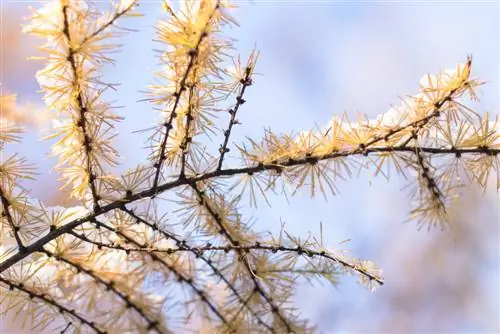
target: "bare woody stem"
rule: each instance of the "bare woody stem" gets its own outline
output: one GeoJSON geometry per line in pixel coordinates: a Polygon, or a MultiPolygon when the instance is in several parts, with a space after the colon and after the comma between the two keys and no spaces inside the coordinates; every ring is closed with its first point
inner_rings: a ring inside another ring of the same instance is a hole
{"type": "Polygon", "coordinates": [[[232,129],[235,124],[238,124],[235,118],[236,114],[240,107],[242,105],[246,102],[243,98],[246,88],[252,84],[251,73],[251,67],[245,67],[245,77],[240,80],[241,86],[242,86],[240,91],[236,98],[237,103],[234,107],[229,110],[230,118],[228,129],[224,131],[224,141],[219,150],[220,154],[219,161],[218,160],[217,170],[221,170],[225,154],[230,150],[227,148],[232,129]]]}
{"type": "Polygon", "coordinates": [[[66,326],[61,330],[60,334],[62,334],[66,333],[67,329],[68,331],[69,329],[73,324],[72,322],[68,322],[66,326]]]}

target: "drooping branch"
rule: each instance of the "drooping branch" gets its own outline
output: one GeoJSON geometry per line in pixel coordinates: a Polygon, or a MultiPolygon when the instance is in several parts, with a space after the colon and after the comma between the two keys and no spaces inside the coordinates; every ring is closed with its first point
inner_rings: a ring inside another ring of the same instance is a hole
{"type": "Polygon", "coordinates": [[[16,289],[28,295],[30,299],[36,298],[40,300],[46,304],[51,306],[57,309],[61,313],[67,314],[69,316],[76,319],[81,323],[88,327],[98,334],[106,334],[107,332],[100,329],[96,323],[87,319],[83,316],[79,314],[73,309],[71,309],[62,305],[47,294],[31,291],[27,285],[23,283],[12,282],[7,279],[0,276],[0,282],[8,286],[10,290],[16,289]]]}
{"type": "Polygon", "coordinates": [[[421,151],[417,147],[415,150],[415,154],[417,158],[418,165],[421,170],[421,178],[425,181],[427,190],[438,204],[440,208],[442,208],[445,213],[446,209],[444,202],[444,194],[439,188],[435,178],[431,174],[430,169],[431,167],[430,162],[426,162],[425,158],[421,151]]]}
{"type": "MultiPolygon", "coordinates": [[[[236,288],[214,264],[213,261],[203,255],[203,251],[200,248],[189,245],[186,241],[160,228],[155,224],[151,223],[139,216],[134,211],[123,206],[122,210],[138,221],[158,232],[165,238],[175,241],[178,248],[177,249],[189,252],[193,254],[209,266],[215,275],[225,283],[225,284],[241,303],[243,302],[243,298],[236,288]]],[[[272,328],[267,324],[249,307],[248,308],[249,312],[255,317],[260,324],[272,332],[274,332],[272,328]]],[[[167,254],[172,254],[176,252],[171,249],[166,251],[167,254]]],[[[151,247],[142,249],[151,250],[151,247]]],[[[126,251],[131,251],[128,249],[123,249],[126,251]]],[[[99,246],[104,247],[101,243],[99,246]]],[[[140,247],[135,249],[141,249],[140,247]]]]}
{"type": "Polygon", "coordinates": [[[154,329],[161,333],[163,332],[158,321],[150,318],[145,311],[141,307],[134,303],[132,299],[123,292],[118,289],[116,285],[113,281],[107,281],[98,275],[97,271],[87,268],[82,264],[74,261],[68,258],[61,255],[56,254],[43,248],[42,253],[45,253],[48,258],[53,258],[57,261],[64,263],[77,270],[77,272],[83,272],[94,280],[98,283],[103,285],[107,291],[113,292],[117,297],[123,301],[127,308],[131,308],[136,311],[139,316],[144,319],[147,324],[148,331],[154,329]]]}
{"type": "MultiPolygon", "coordinates": [[[[206,304],[217,317],[229,328],[231,328],[231,324],[227,320],[220,310],[217,308],[213,302],[209,300],[204,291],[197,287],[192,277],[188,277],[155,253],[151,253],[150,255],[153,260],[159,263],[176,276],[178,281],[186,283],[199,297],[202,302],[206,304]]],[[[116,234],[127,242],[139,248],[146,248],[150,246],[148,245],[136,240],[132,237],[123,232],[113,228],[107,224],[97,220],[91,221],[98,227],[102,227],[116,234]]]]}
{"type": "Polygon", "coordinates": [[[374,281],[383,286],[384,281],[381,277],[362,268],[357,264],[333,255],[323,250],[315,250],[300,246],[292,247],[281,245],[268,244],[259,242],[249,245],[233,245],[229,244],[216,246],[209,243],[202,245],[188,245],[184,240],[177,243],[178,247],[165,248],[145,247],[141,248],[133,247],[127,247],[117,244],[105,243],[90,239],[86,236],[75,232],[70,232],[70,234],[84,241],[92,244],[98,247],[99,249],[106,248],[123,251],[128,253],[133,252],[141,252],[152,253],[154,252],[172,254],[180,252],[189,252],[195,254],[196,258],[204,259],[203,254],[210,251],[218,251],[227,253],[232,251],[237,252],[241,251],[247,253],[254,250],[261,251],[267,251],[274,254],[285,252],[294,253],[301,256],[324,258],[339,264],[346,268],[354,271],[370,280],[374,281]]]}

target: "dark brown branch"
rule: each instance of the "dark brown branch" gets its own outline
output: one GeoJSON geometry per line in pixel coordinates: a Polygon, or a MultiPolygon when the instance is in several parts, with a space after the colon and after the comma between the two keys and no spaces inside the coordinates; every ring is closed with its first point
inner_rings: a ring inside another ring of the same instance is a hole
{"type": "Polygon", "coordinates": [[[252,67],[245,67],[245,77],[240,80],[241,85],[241,89],[239,93],[236,98],[236,105],[228,111],[231,116],[228,127],[228,129],[224,131],[224,141],[219,150],[220,154],[219,160],[218,162],[217,169],[219,172],[222,168],[223,161],[225,154],[230,151],[227,147],[233,126],[238,123],[235,118],[240,106],[247,102],[243,98],[246,88],[252,85],[252,81],[251,77],[252,67]]]}
{"type": "Polygon", "coordinates": [[[135,310],[146,322],[148,326],[148,330],[155,329],[160,333],[162,333],[158,321],[150,319],[144,310],[132,302],[131,298],[119,290],[118,289],[113,281],[107,282],[102,278],[94,271],[90,269],[84,267],[78,263],[72,261],[60,255],[51,252],[45,249],[41,250],[49,257],[53,257],[55,260],[60,261],[69,265],[77,270],[77,272],[82,272],[89,276],[97,282],[103,285],[107,291],[111,291],[119,298],[123,301],[127,308],[131,308],[135,310]]]}
{"type": "Polygon", "coordinates": [[[431,174],[430,169],[430,164],[424,160],[424,156],[417,146],[415,149],[415,154],[417,158],[417,163],[421,171],[421,176],[425,183],[425,187],[429,192],[434,200],[438,203],[440,209],[446,212],[446,207],[444,201],[444,195],[439,188],[437,183],[435,179],[431,174]]]}
{"type": "Polygon", "coordinates": [[[82,42],[81,45],[83,45],[89,41],[90,40],[97,36],[105,30],[112,26],[113,26],[114,22],[131,10],[135,6],[138,4],[134,2],[127,7],[121,11],[116,13],[115,14],[112,19],[107,22],[100,27],[93,33],[90,35],[85,37],[82,42]]]}
{"type": "MultiPolygon", "coordinates": [[[[402,127],[396,127],[390,130],[383,136],[376,137],[355,149],[346,151],[335,151],[321,157],[306,157],[294,160],[290,159],[277,165],[276,164],[266,165],[260,163],[255,166],[222,170],[218,170],[194,177],[181,179],[166,183],[160,186],[154,184],[151,188],[129,196],[123,200],[111,203],[100,209],[84,217],[75,220],[59,228],[49,232],[48,234],[26,248],[24,252],[18,252],[0,264],[0,273],[23,259],[34,252],[40,251],[43,246],[52,240],[82,224],[96,218],[99,215],[121,207],[129,203],[148,197],[153,197],[167,190],[183,185],[192,184],[198,181],[224,176],[234,176],[239,174],[260,172],[268,170],[280,171],[285,167],[299,165],[329,159],[357,155],[361,154],[366,156],[371,153],[382,152],[413,152],[415,148],[405,146],[397,147],[389,146],[374,148],[369,147],[383,140],[388,140],[389,137],[410,127],[415,127],[421,124],[426,124],[432,119],[440,116],[440,108],[448,101],[457,90],[453,90],[450,94],[434,105],[437,109],[431,114],[421,119],[402,127]]],[[[431,148],[420,147],[420,151],[438,154],[453,154],[457,156],[468,153],[473,154],[486,154],[496,156],[500,151],[500,149],[494,149],[483,147],[461,149],[457,148],[431,148]]],[[[156,184],[159,171],[159,168],[155,177],[156,184]]]]}
{"type": "Polygon", "coordinates": [[[194,67],[196,58],[197,58],[201,44],[208,35],[207,28],[211,23],[214,14],[219,8],[220,0],[218,1],[213,11],[207,21],[205,27],[198,40],[195,46],[188,54],[189,62],[180,83],[179,88],[175,93],[175,101],[168,121],[164,125],[166,129],[166,133],[160,146],[160,152],[158,160],[154,166],[156,170],[153,183],[153,193],[157,189],[162,166],[165,159],[165,152],[170,130],[173,128],[172,123],[176,116],[176,111],[179,104],[182,93],[187,89],[186,82],[190,72],[194,67]]]}
{"type": "Polygon", "coordinates": [[[85,115],[88,111],[83,99],[83,95],[81,87],[79,87],[79,81],[76,56],[77,51],[73,49],[70,33],[68,13],[68,5],[63,6],[64,25],[63,32],[67,40],[69,47],[69,53],[67,59],[71,66],[73,79],[73,85],[77,92],[76,100],[79,113],[79,117],[77,124],[81,129],[83,136],[83,145],[85,152],[85,167],[88,174],[89,172],[89,184],[93,201],[94,211],[97,212],[100,210],[99,199],[95,182],[97,176],[94,173],[91,160],[92,143],[87,128],[87,120],[85,115]]]}
{"type": "Polygon", "coordinates": [[[0,276],[0,281],[8,286],[10,290],[16,289],[25,293],[32,299],[37,298],[47,304],[56,308],[60,313],[64,313],[76,319],[81,323],[87,326],[97,333],[100,334],[106,334],[107,332],[99,329],[97,325],[92,321],[87,320],[82,316],[77,313],[74,309],[70,309],[60,304],[56,301],[46,294],[36,293],[38,292],[30,291],[29,289],[25,284],[21,283],[15,283],[8,280],[0,276]]]}
{"type": "MultiPolygon", "coordinates": [[[[125,211],[125,212],[138,221],[150,227],[154,230],[156,230],[166,238],[169,239],[174,240],[179,249],[190,252],[209,266],[215,275],[219,277],[226,285],[237,298],[241,302],[243,302],[243,298],[237,290],[218,268],[214,265],[212,261],[204,256],[203,255],[203,251],[198,248],[188,245],[185,240],[182,240],[167,232],[162,229],[160,229],[154,224],[149,223],[148,221],[140,217],[131,210],[124,206],[121,210],[125,211]]],[[[248,308],[249,312],[254,316],[261,325],[265,327],[272,332],[274,332],[271,327],[267,324],[249,307],[248,308]]],[[[168,255],[174,253],[173,251],[167,251],[168,255]]]]}
{"type": "MultiPolygon", "coordinates": [[[[245,268],[254,284],[254,288],[269,305],[273,313],[280,319],[287,329],[287,333],[293,332],[292,328],[285,317],[281,313],[278,306],[276,306],[271,297],[268,296],[268,295],[260,285],[255,276],[252,269],[250,264],[247,258],[243,256],[245,268]]],[[[231,245],[236,246],[240,245],[240,241],[235,239],[227,230],[222,222],[220,215],[216,212],[214,208],[210,206],[206,199],[205,200],[204,194],[197,186],[195,182],[193,182],[188,185],[195,191],[197,195],[201,206],[202,204],[215,221],[220,229],[220,233],[229,241],[231,245]]],[[[237,252],[240,257],[245,253],[241,250],[237,248],[237,252]]]]}
{"type": "MultiPolygon", "coordinates": [[[[138,221],[148,226],[154,230],[159,232],[163,236],[168,239],[174,240],[177,246],[184,251],[190,252],[209,266],[215,275],[219,277],[226,285],[237,298],[240,302],[244,301],[242,297],[235,287],[213,263],[209,258],[203,256],[203,251],[189,245],[188,245],[186,241],[179,238],[172,234],[167,232],[162,229],[158,228],[157,224],[153,224],[144,219],[139,216],[133,211],[129,209],[124,206],[121,210],[125,212],[132,217],[138,221]]],[[[251,308],[247,308],[250,312],[257,320],[260,324],[272,331],[272,330],[251,308]]],[[[175,253],[172,251],[166,251],[166,253],[171,254],[175,253]]]]}
{"type": "Polygon", "coordinates": [[[5,215],[7,221],[13,232],[14,237],[18,246],[20,253],[22,253],[26,251],[26,247],[24,246],[19,234],[20,227],[15,225],[14,221],[9,209],[10,203],[8,199],[6,197],[1,186],[0,187],[0,196],[3,207],[2,215],[5,215]]]}
{"type": "Polygon", "coordinates": [[[62,334],[66,333],[67,330],[72,326],[72,322],[68,322],[66,326],[61,330],[60,334],[62,334]]]}
{"type": "MultiPolygon", "coordinates": [[[[148,255],[150,255],[153,260],[161,264],[173,273],[177,278],[179,282],[183,282],[187,284],[212,311],[229,329],[232,326],[212,302],[208,298],[204,292],[196,286],[192,278],[186,276],[181,273],[174,267],[156,254],[152,253],[148,255]]],[[[142,244],[131,237],[122,232],[117,230],[102,222],[95,220],[92,222],[97,225],[115,233],[124,239],[128,242],[140,248],[146,248],[149,246],[146,244],[142,244]]]]}
{"type": "MultiPolygon", "coordinates": [[[[298,247],[289,247],[281,245],[271,245],[258,242],[252,245],[240,245],[236,246],[231,244],[216,246],[210,244],[199,246],[188,245],[185,241],[177,242],[178,248],[154,248],[148,247],[140,248],[132,247],[134,248],[125,247],[120,245],[103,243],[90,239],[84,235],[71,231],[70,234],[86,242],[93,244],[99,248],[106,248],[130,252],[162,253],[173,254],[179,252],[190,252],[196,255],[197,258],[204,259],[203,252],[214,251],[228,252],[233,251],[238,252],[242,251],[247,253],[253,250],[269,251],[273,253],[287,252],[296,253],[302,256],[307,256],[311,258],[316,257],[321,257],[330,260],[354,271],[370,280],[375,281],[381,285],[385,284],[383,279],[361,268],[355,264],[334,256],[323,251],[316,251],[308,248],[298,247]]],[[[213,268],[215,273],[216,268],[213,268]]],[[[117,232],[113,229],[115,233],[117,232]]]]}
{"type": "MultiPolygon", "coordinates": [[[[319,161],[341,157],[369,154],[399,152],[405,152],[414,153],[415,147],[386,147],[380,147],[370,148],[363,151],[358,149],[350,151],[336,151],[318,158],[312,157],[285,161],[279,165],[265,165],[259,164],[249,167],[224,169],[220,171],[215,171],[192,177],[186,178],[182,180],[178,179],[158,186],[156,190],[152,188],[131,195],[125,199],[111,203],[102,207],[100,212],[96,213],[91,213],[83,217],[74,220],[61,227],[51,231],[46,235],[27,247],[24,253],[18,252],[0,264],[0,273],[17,263],[31,254],[39,250],[46,244],[63,234],[67,233],[82,224],[88,222],[102,214],[120,208],[124,205],[146,198],[155,196],[161,193],[174,188],[191,183],[224,176],[228,177],[251,173],[255,173],[273,170],[281,170],[285,167],[301,165],[308,163],[312,159],[315,161],[319,161]]],[[[467,154],[474,154],[496,156],[500,153],[500,149],[484,148],[446,148],[420,147],[420,151],[438,155],[443,154],[450,154],[463,156],[467,154]]]]}
{"type": "MultiPolygon", "coordinates": [[[[195,84],[192,82],[189,87],[188,110],[186,114],[186,121],[185,132],[180,147],[182,151],[181,160],[181,168],[179,178],[185,178],[185,171],[188,148],[192,140],[192,138],[189,133],[193,119],[192,111],[193,107],[192,105],[193,95],[195,91],[195,84]]],[[[195,71],[193,76],[196,77],[196,73],[195,71]]]]}

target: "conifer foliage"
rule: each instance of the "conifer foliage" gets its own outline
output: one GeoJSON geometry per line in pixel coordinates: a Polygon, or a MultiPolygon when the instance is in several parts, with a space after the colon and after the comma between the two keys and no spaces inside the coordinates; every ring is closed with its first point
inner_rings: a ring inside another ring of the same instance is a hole
{"type": "MultiPolygon", "coordinates": [[[[283,230],[277,235],[255,231],[241,212],[242,198],[250,198],[250,205],[271,192],[285,196],[301,191],[317,194],[337,193],[336,183],[359,169],[385,176],[390,168],[410,181],[409,194],[413,207],[409,218],[421,226],[444,228],[454,222],[450,204],[458,198],[462,187],[476,184],[485,189],[490,176],[496,176],[498,190],[500,186],[498,153],[500,149],[497,119],[492,120],[488,113],[478,114],[466,105],[466,99],[478,100],[474,88],[483,83],[471,77],[472,59],[436,75],[423,76],[417,94],[401,100],[401,104],[373,119],[349,120],[346,114],[333,118],[326,128],[281,135],[268,130],[262,139],[253,138],[233,146],[230,134],[243,130],[237,116],[245,107],[245,92],[252,87],[259,52],[253,51],[244,62],[234,53],[233,40],[224,35],[227,28],[237,23],[231,14],[234,5],[225,0],[183,1],[178,7],[163,1],[164,19],[156,24],[156,38],[162,45],[156,83],[147,88],[145,99],[159,111],[160,121],[148,131],[147,160],[121,176],[113,173],[120,153],[114,148],[115,124],[124,119],[103,96],[115,85],[101,81],[103,67],[113,62],[112,53],[119,48],[114,39],[127,32],[119,23],[139,16],[139,0],[116,0],[108,12],[87,1],[52,0],[33,10],[31,21],[23,27],[24,32],[43,38],[44,68],[36,74],[47,106],[53,113],[52,151],[58,162],[55,169],[80,205],[66,208],[49,207],[32,197],[22,180],[35,178],[35,166],[26,157],[2,155],[0,166],[0,285],[2,314],[19,317],[28,330],[51,328],[66,333],[175,333],[186,329],[210,333],[314,333],[315,326],[300,315],[300,308],[291,301],[299,281],[325,280],[336,285],[340,274],[353,274],[371,290],[383,284],[381,273],[371,262],[352,258],[325,245],[321,236],[293,236],[283,230]],[[220,140],[219,152],[210,152],[206,143],[207,137],[220,140]],[[163,213],[158,200],[168,198],[170,209],[163,213]],[[240,159],[227,160],[229,151],[239,154],[240,159]],[[222,130],[214,120],[228,118],[222,130]]],[[[1,117],[0,148],[22,139],[22,126],[1,117]]],[[[15,96],[1,95],[2,109],[14,101],[15,96]]]]}

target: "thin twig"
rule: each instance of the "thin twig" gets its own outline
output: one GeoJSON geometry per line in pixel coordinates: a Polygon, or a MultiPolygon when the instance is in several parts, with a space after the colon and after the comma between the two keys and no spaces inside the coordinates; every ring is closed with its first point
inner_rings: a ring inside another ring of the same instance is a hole
{"type": "MultiPolygon", "coordinates": [[[[274,253],[286,252],[297,253],[302,256],[315,257],[322,257],[330,260],[354,271],[361,275],[382,285],[385,283],[383,279],[365,270],[354,264],[328,253],[324,251],[318,251],[303,247],[289,247],[282,245],[275,245],[263,244],[260,242],[250,245],[235,245],[229,244],[216,246],[209,244],[198,246],[190,246],[184,241],[178,242],[179,247],[165,248],[146,247],[138,248],[130,248],[115,244],[110,244],[104,243],[90,239],[84,235],[74,232],[70,232],[70,234],[83,241],[93,244],[99,248],[106,248],[130,252],[163,253],[172,254],[180,252],[190,252],[194,254],[198,257],[203,258],[203,253],[210,251],[215,251],[228,252],[230,251],[247,253],[253,250],[268,251],[274,253]]],[[[113,229],[111,229],[116,233],[120,233],[113,229]]]]}
{"type": "Polygon", "coordinates": [[[217,170],[221,170],[222,168],[223,161],[225,154],[230,151],[227,147],[233,126],[238,123],[236,122],[235,117],[241,105],[242,105],[246,102],[243,97],[246,89],[248,87],[252,84],[251,74],[252,70],[251,67],[245,67],[245,77],[239,81],[242,87],[240,91],[236,98],[237,103],[234,107],[229,110],[229,114],[231,115],[228,126],[228,129],[224,131],[224,141],[219,150],[220,154],[219,161],[218,160],[217,170]]]}

